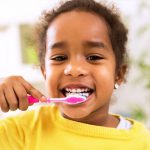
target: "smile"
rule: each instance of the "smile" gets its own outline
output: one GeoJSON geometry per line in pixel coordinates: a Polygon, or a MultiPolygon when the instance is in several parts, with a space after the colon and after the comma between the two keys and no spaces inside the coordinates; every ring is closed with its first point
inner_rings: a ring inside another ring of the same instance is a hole
{"type": "Polygon", "coordinates": [[[70,96],[82,96],[86,98],[87,98],[92,94],[94,90],[89,88],[65,88],[61,90],[63,91],[62,92],[65,97],[70,96]]]}

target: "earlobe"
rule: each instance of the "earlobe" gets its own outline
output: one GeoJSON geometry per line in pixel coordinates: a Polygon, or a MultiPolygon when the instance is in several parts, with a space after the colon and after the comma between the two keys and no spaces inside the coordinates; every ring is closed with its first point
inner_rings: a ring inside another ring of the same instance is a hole
{"type": "Polygon", "coordinates": [[[117,82],[116,84],[115,82],[114,89],[118,89],[119,86],[117,82]]]}
{"type": "Polygon", "coordinates": [[[40,68],[43,75],[44,79],[46,79],[45,67],[41,66],[40,68]]]}
{"type": "Polygon", "coordinates": [[[127,65],[122,65],[118,72],[117,71],[115,82],[116,83],[119,85],[123,82],[125,82],[125,77],[127,70],[127,65]]]}

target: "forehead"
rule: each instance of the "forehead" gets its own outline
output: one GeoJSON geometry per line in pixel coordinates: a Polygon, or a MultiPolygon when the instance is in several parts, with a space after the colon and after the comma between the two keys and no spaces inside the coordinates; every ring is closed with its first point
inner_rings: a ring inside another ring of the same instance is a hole
{"type": "Polygon", "coordinates": [[[56,17],[50,24],[47,31],[47,38],[51,40],[55,39],[62,38],[65,40],[65,38],[69,38],[68,37],[72,39],[72,38],[76,37],[84,39],[95,38],[102,38],[109,41],[109,33],[108,35],[109,30],[108,25],[103,17],[97,15],[91,12],[89,12],[73,10],[73,11],[63,13],[56,17]]]}

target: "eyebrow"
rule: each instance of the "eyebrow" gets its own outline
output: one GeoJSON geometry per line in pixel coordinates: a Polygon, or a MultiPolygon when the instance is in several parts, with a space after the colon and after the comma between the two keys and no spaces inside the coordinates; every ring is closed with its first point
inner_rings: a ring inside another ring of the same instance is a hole
{"type": "MultiPolygon", "coordinates": [[[[83,44],[84,47],[91,48],[105,48],[106,47],[104,43],[99,41],[84,41],[83,44]]],[[[65,49],[66,48],[68,44],[64,41],[60,41],[60,42],[53,43],[53,44],[49,46],[49,49],[65,49]]]]}
{"type": "Polygon", "coordinates": [[[85,47],[94,48],[105,48],[106,47],[104,43],[99,41],[85,41],[84,44],[85,47]]]}
{"type": "Polygon", "coordinates": [[[58,49],[56,48],[61,49],[62,49],[66,47],[67,47],[67,43],[63,41],[58,42],[54,43],[48,47],[51,49],[58,49]]]}

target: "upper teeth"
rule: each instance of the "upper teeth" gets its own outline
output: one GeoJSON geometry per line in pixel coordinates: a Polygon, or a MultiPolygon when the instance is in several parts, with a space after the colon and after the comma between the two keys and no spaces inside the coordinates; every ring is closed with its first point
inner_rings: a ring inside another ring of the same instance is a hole
{"type": "Polygon", "coordinates": [[[65,90],[68,92],[76,93],[87,92],[89,91],[89,88],[82,89],[78,88],[76,89],[72,89],[66,88],[65,90]]]}
{"type": "Polygon", "coordinates": [[[84,88],[80,89],[80,88],[75,89],[73,88],[69,89],[71,88],[67,88],[65,89],[66,93],[65,92],[66,96],[71,96],[69,95],[75,96],[79,96],[77,95],[83,96],[87,98],[90,94],[90,90],[91,89],[87,88],[82,89],[84,88]]]}

